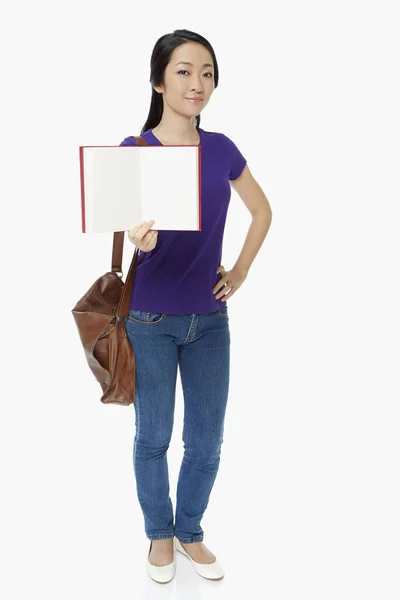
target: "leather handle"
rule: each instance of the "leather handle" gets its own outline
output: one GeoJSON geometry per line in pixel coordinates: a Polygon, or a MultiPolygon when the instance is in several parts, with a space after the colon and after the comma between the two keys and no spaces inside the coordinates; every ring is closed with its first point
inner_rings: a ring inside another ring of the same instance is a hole
{"type": "MultiPolygon", "coordinates": [[[[117,321],[122,317],[126,318],[128,315],[136,271],[136,268],[138,261],[139,248],[136,247],[125,282],[116,313],[117,321]]],[[[114,232],[113,237],[112,260],[112,272],[122,272],[122,263],[123,253],[124,237],[125,231],[114,232]]],[[[136,141],[138,146],[144,146],[148,145],[144,138],[140,136],[132,136],[136,141]]]]}

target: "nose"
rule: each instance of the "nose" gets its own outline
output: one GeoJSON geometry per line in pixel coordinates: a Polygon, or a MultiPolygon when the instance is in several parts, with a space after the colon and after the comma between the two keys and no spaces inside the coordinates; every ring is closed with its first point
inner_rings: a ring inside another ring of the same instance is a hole
{"type": "Polygon", "coordinates": [[[194,91],[200,95],[202,95],[204,91],[203,88],[201,81],[201,75],[199,78],[195,78],[197,77],[193,75],[191,79],[192,88],[191,86],[190,90],[191,88],[191,93],[194,91]]]}

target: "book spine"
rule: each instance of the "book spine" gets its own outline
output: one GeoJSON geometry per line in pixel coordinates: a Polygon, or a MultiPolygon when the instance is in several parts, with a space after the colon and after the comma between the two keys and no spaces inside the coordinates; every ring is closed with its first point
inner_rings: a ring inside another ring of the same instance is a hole
{"type": "Polygon", "coordinates": [[[81,193],[81,210],[82,232],[85,233],[86,229],[85,206],[85,197],[84,190],[85,192],[84,181],[84,147],[80,146],[79,149],[80,171],[81,193]]]}

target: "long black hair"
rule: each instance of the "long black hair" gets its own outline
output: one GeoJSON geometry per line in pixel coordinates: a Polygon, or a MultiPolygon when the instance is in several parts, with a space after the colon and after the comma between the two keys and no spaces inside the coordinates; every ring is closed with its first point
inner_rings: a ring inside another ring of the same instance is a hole
{"type": "MultiPolygon", "coordinates": [[[[158,125],[161,120],[163,109],[163,101],[162,94],[157,93],[154,87],[164,85],[164,73],[173,52],[178,46],[189,41],[196,42],[208,49],[212,57],[214,68],[214,90],[218,85],[219,76],[217,60],[213,49],[210,43],[201,35],[186,29],[173,30],[173,33],[166,34],[158,39],[153,49],[150,62],[150,81],[152,88],[152,94],[149,112],[147,119],[141,131],[140,136],[145,131],[158,125]]],[[[200,115],[196,115],[196,128],[200,127],[200,115]]]]}

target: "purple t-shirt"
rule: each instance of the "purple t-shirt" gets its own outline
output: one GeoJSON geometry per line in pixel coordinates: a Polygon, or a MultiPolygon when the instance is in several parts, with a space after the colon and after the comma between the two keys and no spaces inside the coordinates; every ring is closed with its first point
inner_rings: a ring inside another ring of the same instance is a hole
{"type": "MultiPolygon", "coordinates": [[[[139,252],[138,261],[130,307],[138,311],[177,314],[193,314],[216,311],[228,303],[216,298],[212,291],[217,282],[222,278],[222,274],[216,272],[221,263],[223,237],[228,207],[231,195],[229,180],[237,179],[243,171],[247,161],[232,140],[222,133],[204,131],[199,126],[201,161],[201,197],[202,231],[159,230],[156,247],[150,252],[139,252]]],[[[149,145],[163,145],[149,128],[141,135],[149,145]]],[[[119,146],[128,146],[137,145],[133,136],[127,136],[119,146]]],[[[157,221],[153,227],[157,231],[157,221]]]]}

